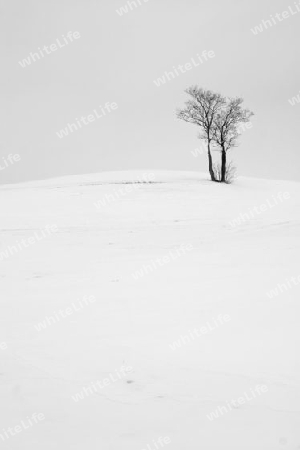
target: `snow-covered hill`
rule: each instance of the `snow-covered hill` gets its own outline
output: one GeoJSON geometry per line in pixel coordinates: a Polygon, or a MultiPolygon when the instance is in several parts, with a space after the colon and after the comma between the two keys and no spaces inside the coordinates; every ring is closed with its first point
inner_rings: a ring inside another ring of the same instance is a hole
{"type": "Polygon", "coordinates": [[[1,187],[1,221],[0,275],[1,289],[0,341],[1,383],[0,443],[10,449],[52,450],[56,449],[157,450],[164,448],[172,450],[267,450],[300,448],[300,411],[299,316],[300,184],[291,182],[259,180],[242,178],[232,185],[215,184],[199,173],[142,171],[81,175],[1,187]],[[33,420],[32,413],[42,413],[44,418],[33,420]]]}

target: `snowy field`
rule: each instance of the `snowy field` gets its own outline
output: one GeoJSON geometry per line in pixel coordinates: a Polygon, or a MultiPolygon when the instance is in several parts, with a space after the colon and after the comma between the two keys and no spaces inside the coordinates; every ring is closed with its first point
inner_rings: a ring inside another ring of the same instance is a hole
{"type": "Polygon", "coordinates": [[[300,274],[300,183],[239,178],[234,185],[215,184],[195,172],[151,172],[144,171],[80,175],[1,187],[1,230],[0,267],[1,299],[0,368],[1,382],[0,448],[42,450],[161,450],[294,450],[300,448],[300,421],[299,306],[300,274]]]}

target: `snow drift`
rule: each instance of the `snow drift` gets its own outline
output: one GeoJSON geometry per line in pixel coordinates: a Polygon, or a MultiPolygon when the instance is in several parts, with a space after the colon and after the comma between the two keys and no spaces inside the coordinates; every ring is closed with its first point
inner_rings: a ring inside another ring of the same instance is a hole
{"type": "Polygon", "coordinates": [[[299,326],[299,252],[300,188],[298,183],[240,178],[233,186],[213,183],[197,173],[154,171],[149,179],[142,178],[151,171],[85,174],[1,187],[1,245],[0,249],[1,317],[0,353],[1,361],[1,387],[0,442],[10,448],[51,449],[156,450],[163,448],[174,450],[254,450],[272,450],[279,448],[295,449],[300,447],[299,326]]]}

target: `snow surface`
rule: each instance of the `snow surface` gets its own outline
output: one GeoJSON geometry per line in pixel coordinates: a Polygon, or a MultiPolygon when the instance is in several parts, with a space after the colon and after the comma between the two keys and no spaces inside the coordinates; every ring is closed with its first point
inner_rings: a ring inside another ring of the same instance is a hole
{"type": "Polygon", "coordinates": [[[1,398],[0,431],[17,425],[35,412],[44,414],[45,420],[4,440],[0,438],[1,448],[43,450],[57,449],[146,450],[249,450],[300,449],[299,286],[293,286],[270,300],[266,293],[291,277],[300,275],[299,259],[300,183],[239,178],[234,185],[213,184],[202,174],[187,172],[156,172],[153,183],[129,184],[150,171],[80,175],[14,185],[6,185],[1,188],[1,251],[32,236],[52,223],[58,226],[58,232],[0,260],[1,304],[1,324],[0,343],[7,344],[7,349],[1,348],[1,398]],[[207,416],[216,409],[254,389],[258,385],[267,385],[268,391],[210,421],[207,416]],[[229,222],[240,215],[280,194],[288,191],[290,198],[234,227],[229,222]],[[230,315],[229,321],[172,351],[171,345],[192,330],[213,322],[220,315],[230,315]],[[35,327],[46,318],[79,302],[84,296],[95,296],[96,301],[39,331],[35,327]],[[133,370],[77,402],[72,398],[85,387],[119,372],[122,366],[131,366],[133,370]],[[134,273],[159,258],[175,253],[183,245],[192,245],[193,249],[179,256],[136,279],[134,273]],[[99,208],[94,205],[108,193],[114,198],[99,208]],[[163,446],[157,443],[160,436],[170,438],[171,442],[163,446]],[[126,186],[135,188],[124,195],[118,191],[126,186]]]}

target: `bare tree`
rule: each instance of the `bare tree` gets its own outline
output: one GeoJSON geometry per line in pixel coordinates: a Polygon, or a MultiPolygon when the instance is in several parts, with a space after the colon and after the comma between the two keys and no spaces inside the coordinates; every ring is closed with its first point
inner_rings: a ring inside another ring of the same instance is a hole
{"type": "Polygon", "coordinates": [[[199,126],[201,131],[198,138],[205,140],[207,144],[208,157],[209,163],[209,171],[212,181],[217,181],[214,172],[211,151],[211,145],[213,138],[213,134],[217,135],[214,125],[215,119],[218,114],[221,114],[222,108],[224,108],[226,104],[226,99],[219,94],[209,90],[205,90],[196,86],[193,86],[184,91],[192,97],[185,104],[185,108],[177,111],[177,117],[187,122],[195,124],[199,126]]]}
{"type": "Polygon", "coordinates": [[[218,146],[221,152],[221,173],[218,181],[222,182],[226,182],[226,174],[227,152],[232,148],[237,146],[237,140],[239,136],[238,128],[241,123],[247,123],[253,114],[250,110],[242,108],[243,99],[238,97],[239,98],[231,98],[227,99],[226,105],[215,115],[211,131],[212,133],[212,139],[218,146]]]}

